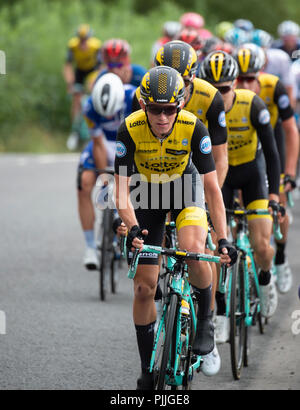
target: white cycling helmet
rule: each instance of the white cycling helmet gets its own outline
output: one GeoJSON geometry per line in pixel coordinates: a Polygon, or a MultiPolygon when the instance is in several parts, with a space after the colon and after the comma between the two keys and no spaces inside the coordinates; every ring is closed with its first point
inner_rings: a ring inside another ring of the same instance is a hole
{"type": "Polygon", "coordinates": [[[173,39],[178,35],[182,27],[180,23],[176,21],[168,21],[164,23],[163,27],[163,31],[165,35],[173,39]]]}
{"type": "Polygon", "coordinates": [[[92,98],[93,106],[97,113],[105,117],[113,117],[116,113],[122,109],[124,103],[125,95],[124,86],[120,77],[115,74],[111,73],[107,73],[100,77],[94,86],[92,92],[92,98]]]}
{"type": "Polygon", "coordinates": [[[289,35],[298,37],[300,33],[300,26],[296,23],[292,21],[288,20],[287,21],[283,21],[278,27],[278,35],[281,37],[285,36],[289,36],[289,35]]]}

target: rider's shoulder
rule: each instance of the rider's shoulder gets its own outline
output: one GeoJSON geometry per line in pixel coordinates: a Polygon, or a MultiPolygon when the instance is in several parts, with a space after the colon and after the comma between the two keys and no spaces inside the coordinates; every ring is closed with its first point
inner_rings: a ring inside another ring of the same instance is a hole
{"type": "Polygon", "coordinates": [[[96,49],[94,50],[100,49],[102,44],[101,40],[97,39],[99,38],[94,37],[90,37],[89,39],[88,37],[87,44],[89,48],[91,48],[96,49]]]}
{"type": "Polygon", "coordinates": [[[78,47],[80,41],[78,37],[72,37],[68,42],[68,47],[72,49],[73,49],[77,47],[78,47]]]}

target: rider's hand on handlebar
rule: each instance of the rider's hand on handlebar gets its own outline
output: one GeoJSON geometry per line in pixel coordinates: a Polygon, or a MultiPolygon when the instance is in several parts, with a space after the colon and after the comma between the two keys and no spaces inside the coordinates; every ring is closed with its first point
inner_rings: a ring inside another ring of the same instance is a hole
{"type": "Polygon", "coordinates": [[[134,248],[138,249],[142,249],[144,242],[144,238],[148,235],[148,231],[144,229],[143,231],[139,226],[135,225],[130,229],[130,230],[127,237],[126,245],[128,249],[134,251],[134,248]]]}
{"type": "Polygon", "coordinates": [[[284,177],[284,182],[283,180],[284,186],[284,190],[286,193],[289,192],[293,191],[297,186],[295,179],[290,175],[286,174],[284,177]]]}
{"type": "Polygon", "coordinates": [[[278,202],[274,200],[269,200],[269,203],[268,208],[271,215],[275,212],[278,214],[278,222],[281,223],[283,222],[285,215],[285,208],[278,202]]]}
{"type": "Polygon", "coordinates": [[[237,251],[235,247],[229,242],[226,239],[222,239],[218,241],[219,246],[218,251],[220,255],[221,263],[230,266],[234,265],[237,259],[237,251]]]}

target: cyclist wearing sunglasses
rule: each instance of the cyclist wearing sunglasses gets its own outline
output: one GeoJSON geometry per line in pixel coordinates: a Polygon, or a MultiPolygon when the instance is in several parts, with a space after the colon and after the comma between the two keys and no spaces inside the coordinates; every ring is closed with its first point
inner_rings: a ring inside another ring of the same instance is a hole
{"type": "Polygon", "coordinates": [[[94,82],[94,79],[98,80],[101,76],[109,72],[118,75],[121,79],[124,84],[130,84],[136,87],[140,85],[142,79],[146,72],[145,68],[139,65],[131,63],[131,57],[130,59],[131,50],[130,46],[126,40],[113,38],[106,41],[103,45],[101,50],[102,56],[102,62],[105,64],[101,66],[100,71],[95,72],[93,77],[90,78],[92,86],[94,82]]]}
{"type": "MultiPolygon", "coordinates": [[[[196,77],[196,72],[198,69],[199,60],[194,48],[186,42],[180,41],[172,41],[163,46],[156,55],[156,65],[164,65],[173,67],[181,74],[185,84],[185,110],[191,112],[207,126],[209,131],[212,143],[212,151],[215,163],[219,184],[222,188],[228,169],[227,150],[227,134],[224,105],[222,98],[217,89],[207,82],[196,77]]],[[[214,350],[204,358],[201,368],[203,374],[211,376],[217,374],[220,369],[221,361],[216,345],[214,350]]],[[[211,265],[213,273],[213,290],[216,285],[216,281],[217,273],[215,264],[211,265]]],[[[210,308],[214,309],[214,297],[210,308]]],[[[212,253],[207,248],[206,253],[212,253]]],[[[212,238],[216,241],[214,233],[212,238]]]]}
{"type": "MultiPolygon", "coordinates": [[[[259,72],[265,62],[263,50],[259,47],[252,44],[245,45],[237,49],[234,56],[239,66],[238,88],[251,90],[261,97],[265,103],[271,115],[271,124],[274,130],[275,139],[280,156],[281,172],[280,201],[285,207],[287,204],[286,193],[292,191],[296,186],[295,182],[297,169],[297,164],[299,153],[299,136],[297,126],[294,115],[286,89],[280,79],[276,76],[259,72]]],[[[285,293],[289,291],[292,285],[292,275],[285,253],[289,224],[288,214],[281,224],[282,240],[276,240],[277,250],[275,258],[275,262],[277,274],[277,285],[278,289],[281,293],[285,293]]]]}
{"type": "MultiPolygon", "coordinates": [[[[158,52],[155,59],[156,66],[163,65],[174,68],[181,74],[185,84],[184,105],[184,109],[194,114],[197,118],[201,120],[208,129],[212,144],[212,150],[220,186],[222,186],[228,169],[227,156],[227,135],[224,106],[221,96],[216,89],[207,82],[195,77],[197,68],[198,60],[196,52],[191,45],[179,40],[174,40],[164,45],[158,52]]],[[[135,96],[139,97],[139,88],[135,96]]]]}
{"type": "MultiPolygon", "coordinates": [[[[205,126],[192,114],[182,109],[184,102],[184,83],[180,74],[174,68],[163,66],[153,67],[144,77],[140,89],[140,110],[127,117],[119,129],[115,162],[116,202],[119,214],[129,231],[127,243],[128,249],[141,248],[144,243],[162,246],[166,216],[170,211],[177,226],[179,247],[197,252],[204,252],[207,233],[207,224],[204,200],[204,191],[219,241],[221,258],[224,263],[234,263],[237,251],[227,242],[226,219],[224,206],[213,159],[209,134],[205,126]],[[136,201],[136,186],[140,202],[136,201]],[[192,195],[185,195],[189,189],[192,195]],[[199,176],[204,174],[203,179],[199,176]]],[[[138,382],[138,389],[153,389],[153,374],[148,374],[154,337],[154,328],[156,317],[154,298],[157,285],[159,269],[157,255],[143,253],[140,258],[137,273],[134,279],[134,294],[133,315],[141,361],[142,374],[138,382]]],[[[196,354],[209,354],[214,348],[214,328],[212,323],[211,300],[211,291],[212,273],[209,263],[195,262],[190,264],[190,279],[199,302],[197,329],[193,349],[196,354]]]]}
{"type": "MultiPolygon", "coordinates": [[[[262,99],[253,92],[249,90],[236,89],[237,79],[239,72],[238,65],[235,59],[227,53],[215,51],[206,57],[201,66],[201,73],[202,77],[216,86],[222,94],[225,106],[228,135],[228,148],[229,170],[222,190],[225,206],[232,209],[234,190],[241,190],[244,206],[248,209],[267,209],[271,207],[279,208],[280,161],[268,110],[262,99]]],[[[270,216],[248,216],[249,224],[250,241],[255,253],[257,263],[260,269],[259,280],[261,291],[262,314],[266,317],[272,316],[276,310],[278,298],[273,279],[270,273],[274,251],[270,244],[272,229],[272,220],[270,216]]]]}

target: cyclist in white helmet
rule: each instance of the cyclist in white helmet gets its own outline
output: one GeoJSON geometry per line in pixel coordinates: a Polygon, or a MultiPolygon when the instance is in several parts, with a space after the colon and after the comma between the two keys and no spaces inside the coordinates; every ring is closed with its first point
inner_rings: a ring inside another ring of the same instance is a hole
{"type": "Polygon", "coordinates": [[[292,21],[288,20],[289,21],[284,21],[279,25],[277,30],[279,35],[280,39],[275,42],[273,46],[284,51],[289,54],[290,58],[294,60],[300,57],[300,26],[296,23],[292,21]]]}
{"type": "Polygon", "coordinates": [[[265,31],[260,29],[255,29],[251,34],[249,41],[263,48],[266,54],[266,63],[262,70],[265,72],[279,77],[286,89],[293,109],[295,107],[296,93],[296,88],[295,79],[293,74],[291,70],[291,61],[288,54],[283,50],[277,48],[273,48],[272,43],[272,36],[265,31]]]}
{"type": "Polygon", "coordinates": [[[156,55],[158,51],[162,46],[170,41],[174,40],[179,34],[182,28],[182,26],[180,22],[174,21],[166,21],[163,26],[163,36],[160,38],[153,44],[151,52],[151,66],[154,66],[154,60],[156,55]]]}
{"type": "Polygon", "coordinates": [[[116,143],[115,141],[118,129],[125,117],[131,113],[132,105],[132,99],[136,89],[133,85],[127,84],[123,84],[119,76],[112,73],[108,73],[102,76],[97,81],[87,102],[84,108],[84,113],[90,132],[92,139],[86,146],[81,154],[78,169],[77,181],[78,197],[78,207],[80,220],[83,231],[86,244],[86,249],[83,262],[85,267],[90,270],[94,270],[99,267],[99,263],[94,235],[95,214],[91,196],[98,175],[97,171],[113,165],[115,155],[116,143]]]}

